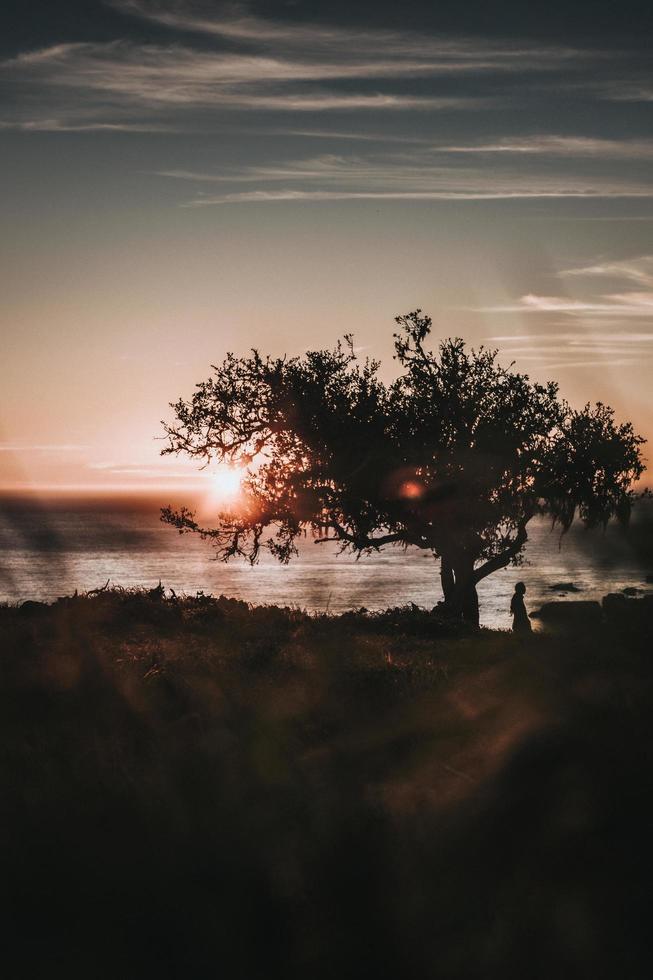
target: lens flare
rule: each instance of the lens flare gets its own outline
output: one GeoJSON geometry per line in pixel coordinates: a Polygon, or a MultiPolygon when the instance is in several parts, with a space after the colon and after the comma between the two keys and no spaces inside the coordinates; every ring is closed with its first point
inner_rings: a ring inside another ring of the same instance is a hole
{"type": "Polygon", "coordinates": [[[237,468],[229,466],[225,464],[220,464],[213,469],[210,477],[212,496],[215,501],[219,503],[223,503],[231,502],[237,497],[241,490],[243,472],[237,468]]]}
{"type": "Polygon", "coordinates": [[[415,480],[406,480],[401,485],[399,489],[399,496],[405,499],[418,499],[424,494],[424,488],[422,484],[415,480]]]}

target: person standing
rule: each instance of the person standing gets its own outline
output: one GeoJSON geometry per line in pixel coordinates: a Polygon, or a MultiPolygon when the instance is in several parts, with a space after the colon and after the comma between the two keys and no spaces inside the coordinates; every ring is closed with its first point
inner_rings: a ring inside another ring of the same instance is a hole
{"type": "Polygon", "coordinates": [[[518,633],[532,632],[532,627],[528,613],[525,606],[524,597],[527,588],[523,582],[518,582],[511,600],[510,611],[513,616],[512,631],[518,633]]]}

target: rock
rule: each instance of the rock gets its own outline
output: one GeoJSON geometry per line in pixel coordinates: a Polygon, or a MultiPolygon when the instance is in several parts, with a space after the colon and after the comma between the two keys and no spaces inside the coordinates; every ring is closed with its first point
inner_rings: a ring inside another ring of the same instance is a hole
{"type": "Polygon", "coordinates": [[[616,609],[621,610],[625,608],[627,603],[627,599],[625,595],[621,593],[610,593],[604,596],[602,600],[602,604],[604,611],[608,612],[610,610],[616,609]]]}
{"type": "Polygon", "coordinates": [[[614,625],[618,625],[620,629],[628,628],[640,631],[649,632],[653,627],[653,595],[646,595],[639,597],[633,597],[624,594],[625,589],[620,593],[611,593],[605,596],[602,601],[603,608],[607,621],[614,625]]]}
{"type": "Polygon", "coordinates": [[[632,600],[628,599],[622,592],[618,593],[610,593],[603,597],[602,602],[602,607],[607,621],[613,624],[623,624],[627,622],[629,617],[632,600]]]}
{"type": "Polygon", "coordinates": [[[559,582],[549,586],[550,591],[563,592],[580,592],[584,590],[577,586],[572,582],[559,582]]]}
{"type": "Polygon", "coordinates": [[[25,600],[19,607],[19,612],[25,616],[30,616],[41,615],[47,611],[50,607],[45,603],[32,600],[25,600]]]}
{"type": "Polygon", "coordinates": [[[625,587],[620,591],[624,594],[622,595],[631,597],[635,596],[643,590],[635,587],[625,587]]]}
{"type": "Polygon", "coordinates": [[[601,606],[597,601],[581,600],[558,601],[546,602],[542,607],[533,617],[538,618],[546,625],[557,628],[578,631],[595,628],[602,623],[602,611],[601,606]]]}

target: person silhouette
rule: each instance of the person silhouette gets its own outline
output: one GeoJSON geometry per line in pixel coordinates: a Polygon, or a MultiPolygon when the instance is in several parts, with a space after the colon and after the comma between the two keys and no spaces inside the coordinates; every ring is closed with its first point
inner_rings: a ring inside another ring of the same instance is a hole
{"type": "Polygon", "coordinates": [[[524,595],[526,591],[526,586],[522,581],[515,584],[515,590],[511,600],[510,611],[513,616],[512,631],[523,633],[532,631],[532,627],[528,613],[525,606],[524,595]]]}

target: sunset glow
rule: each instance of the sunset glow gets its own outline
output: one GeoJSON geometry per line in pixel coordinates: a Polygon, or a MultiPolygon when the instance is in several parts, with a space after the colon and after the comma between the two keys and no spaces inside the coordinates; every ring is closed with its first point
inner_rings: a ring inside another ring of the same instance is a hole
{"type": "MultiPolygon", "coordinates": [[[[0,492],[61,488],[159,490],[188,479],[173,458],[161,460],[156,436],[171,396],[190,391],[208,365],[255,347],[278,357],[331,347],[345,333],[383,366],[384,381],[393,371],[392,317],[419,306],[434,316],[434,337],[461,336],[472,346],[499,347],[502,360],[542,382],[555,379],[571,404],[601,399],[653,439],[651,302],[653,295],[653,196],[648,43],[640,15],[629,17],[623,5],[603,4],[601,18],[583,16],[584,5],[564,5],[564,17],[540,17],[529,4],[486,5],[412,4],[405,18],[394,4],[197,3],[192,0],[87,0],[74,15],[75,4],[41,4],[42,17],[20,3],[3,30],[0,178],[5,253],[0,270],[3,329],[8,333],[0,367],[0,492]]],[[[216,494],[227,500],[237,492],[237,477],[216,477],[216,494]]]]}
{"type": "Polygon", "coordinates": [[[211,474],[211,488],[213,501],[219,504],[223,504],[232,503],[240,493],[244,474],[243,470],[224,464],[218,464],[213,470],[211,474]]]}
{"type": "Polygon", "coordinates": [[[9,978],[49,977],[53,959],[67,980],[115,980],[118,976],[290,980],[360,978],[605,977],[644,980],[652,971],[650,932],[653,683],[653,4],[638,0],[469,1],[375,0],[5,0],[0,33],[0,753],[3,876],[11,893],[1,958],[9,978]]]}

